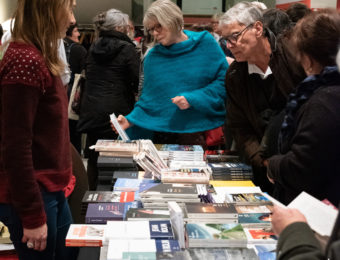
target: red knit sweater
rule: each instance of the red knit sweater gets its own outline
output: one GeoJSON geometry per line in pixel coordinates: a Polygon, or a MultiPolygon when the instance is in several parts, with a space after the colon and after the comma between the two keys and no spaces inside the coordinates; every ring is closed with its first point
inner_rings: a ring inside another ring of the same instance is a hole
{"type": "Polygon", "coordinates": [[[37,228],[47,221],[41,194],[41,190],[52,192],[61,191],[67,185],[71,175],[70,147],[68,126],[67,105],[67,99],[66,92],[59,77],[54,77],[49,71],[40,52],[33,46],[22,43],[11,43],[8,48],[0,64],[0,94],[1,98],[0,123],[0,139],[1,143],[0,156],[0,203],[11,203],[20,217],[25,228],[37,228]]]}

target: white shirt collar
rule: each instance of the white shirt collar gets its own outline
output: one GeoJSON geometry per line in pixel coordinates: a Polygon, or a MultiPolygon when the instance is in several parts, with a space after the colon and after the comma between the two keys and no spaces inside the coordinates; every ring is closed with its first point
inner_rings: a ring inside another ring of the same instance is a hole
{"type": "Polygon", "coordinates": [[[259,74],[262,79],[266,79],[268,76],[272,74],[272,72],[269,66],[268,67],[265,73],[263,73],[263,72],[259,67],[254,64],[252,64],[248,63],[248,71],[249,75],[255,73],[255,74],[259,74]]]}

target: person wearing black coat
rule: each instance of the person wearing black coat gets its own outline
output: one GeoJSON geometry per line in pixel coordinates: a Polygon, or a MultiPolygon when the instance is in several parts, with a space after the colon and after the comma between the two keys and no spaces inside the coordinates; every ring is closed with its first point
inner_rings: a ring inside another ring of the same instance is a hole
{"type": "MultiPolygon", "coordinates": [[[[117,137],[110,127],[110,120],[109,116],[111,113],[127,115],[133,108],[138,90],[140,60],[134,45],[127,35],[129,16],[115,9],[111,9],[103,13],[98,14],[95,18],[95,24],[99,37],[93,44],[90,49],[86,64],[86,83],[82,99],[80,115],[78,126],[78,132],[87,133],[87,147],[95,144],[98,139],[113,139],[117,137]]],[[[98,155],[93,151],[89,151],[88,170],[88,175],[90,190],[96,189],[97,183],[97,171],[96,164],[98,155]]]]}
{"type": "Polygon", "coordinates": [[[279,137],[279,146],[280,154],[269,158],[268,177],[275,185],[275,195],[282,203],[287,204],[304,190],[320,200],[327,199],[336,206],[340,201],[340,194],[339,190],[340,178],[339,150],[340,144],[340,76],[335,59],[340,41],[340,14],[333,10],[325,10],[323,11],[313,12],[302,19],[294,28],[293,39],[297,54],[304,69],[308,76],[297,88],[296,92],[291,94],[285,110],[286,114],[282,125],[279,137]]]}

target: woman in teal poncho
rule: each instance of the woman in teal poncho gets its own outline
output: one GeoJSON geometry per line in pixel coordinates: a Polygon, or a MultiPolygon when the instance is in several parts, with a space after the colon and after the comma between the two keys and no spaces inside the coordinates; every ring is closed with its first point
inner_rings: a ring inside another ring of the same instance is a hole
{"type": "Polygon", "coordinates": [[[125,117],[121,115],[117,119],[124,130],[131,127],[128,132],[133,139],[144,138],[151,138],[150,133],[154,133],[153,140],[156,143],[204,144],[203,131],[216,128],[224,124],[225,116],[225,102],[226,94],[224,84],[224,78],[228,65],[224,55],[218,44],[208,32],[199,32],[183,31],[183,15],[178,6],[169,0],[158,0],[153,3],[146,12],[143,23],[146,29],[158,43],[150,51],[144,60],[144,84],[140,100],[136,104],[132,112],[125,117]]]}

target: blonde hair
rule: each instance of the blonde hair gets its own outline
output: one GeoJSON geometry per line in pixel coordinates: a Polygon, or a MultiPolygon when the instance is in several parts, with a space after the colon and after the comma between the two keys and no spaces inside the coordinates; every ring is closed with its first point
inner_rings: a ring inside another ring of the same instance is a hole
{"type": "MultiPolygon", "coordinates": [[[[60,16],[59,12],[60,8],[72,8],[73,0],[18,0],[17,7],[14,15],[15,21],[14,26],[12,29],[12,39],[15,41],[22,40],[27,43],[32,44],[40,51],[45,61],[47,66],[53,75],[60,76],[64,70],[65,65],[58,55],[58,48],[60,43],[61,33],[61,29],[57,20],[60,16]]],[[[67,19],[69,14],[66,13],[60,17],[67,19]]]]}
{"type": "Polygon", "coordinates": [[[183,28],[184,22],[183,18],[183,14],[179,7],[176,4],[169,0],[158,0],[151,4],[151,5],[146,12],[144,16],[143,23],[144,27],[147,27],[150,21],[154,21],[155,19],[163,26],[169,28],[170,31],[175,32],[180,32],[183,28]]]}

